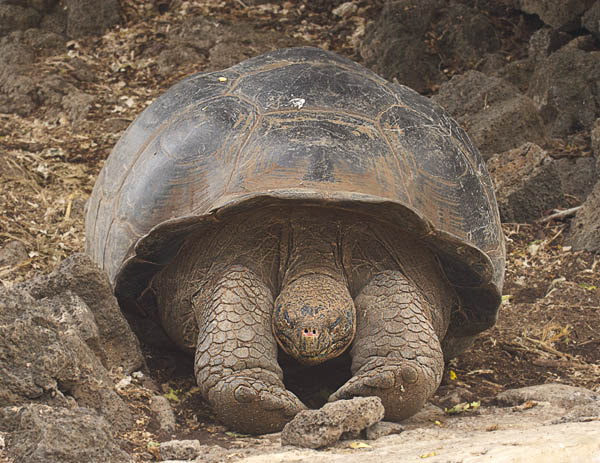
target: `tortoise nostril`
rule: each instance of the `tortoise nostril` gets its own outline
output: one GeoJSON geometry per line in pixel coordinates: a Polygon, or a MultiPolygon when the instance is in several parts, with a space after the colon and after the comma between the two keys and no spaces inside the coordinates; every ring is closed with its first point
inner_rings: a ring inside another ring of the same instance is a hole
{"type": "Polygon", "coordinates": [[[316,329],[312,328],[304,328],[302,331],[302,335],[308,337],[314,337],[318,336],[318,332],[316,329]]]}

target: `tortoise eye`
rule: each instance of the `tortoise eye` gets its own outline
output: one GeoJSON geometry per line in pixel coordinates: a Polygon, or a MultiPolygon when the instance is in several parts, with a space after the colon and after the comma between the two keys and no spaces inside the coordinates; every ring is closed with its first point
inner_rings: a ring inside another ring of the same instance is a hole
{"type": "Polygon", "coordinates": [[[284,323],[288,328],[292,328],[294,324],[294,323],[289,314],[287,310],[283,309],[282,305],[278,304],[275,308],[275,313],[276,319],[280,320],[279,321],[284,323]]]}

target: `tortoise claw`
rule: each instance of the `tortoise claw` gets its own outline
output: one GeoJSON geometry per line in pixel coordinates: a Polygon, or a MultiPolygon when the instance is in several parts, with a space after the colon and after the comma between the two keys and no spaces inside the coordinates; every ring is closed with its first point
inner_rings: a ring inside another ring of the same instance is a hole
{"type": "Polygon", "coordinates": [[[435,383],[435,379],[428,372],[426,368],[420,367],[414,362],[407,361],[400,363],[396,362],[378,366],[368,370],[360,372],[349,380],[330,396],[329,401],[344,399],[360,396],[376,396],[380,397],[386,411],[386,420],[398,421],[407,418],[420,409],[428,397],[427,391],[431,388],[430,383],[435,383]]]}
{"type": "Polygon", "coordinates": [[[274,432],[281,430],[290,419],[306,407],[294,394],[277,384],[270,384],[260,379],[243,374],[238,374],[224,378],[211,389],[208,395],[209,401],[219,420],[230,427],[244,433],[259,434],[274,432]]]}

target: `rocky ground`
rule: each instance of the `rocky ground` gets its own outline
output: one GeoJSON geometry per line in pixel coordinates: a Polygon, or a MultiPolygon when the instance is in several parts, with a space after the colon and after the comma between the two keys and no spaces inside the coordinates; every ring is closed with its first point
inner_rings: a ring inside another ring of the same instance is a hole
{"type": "MultiPolygon", "coordinates": [[[[290,0],[282,3],[241,0],[154,1],[134,0],[106,1],[97,12],[84,1],[17,0],[0,2],[0,280],[3,288],[0,328],[18,322],[28,336],[43,336],[63,354],[47,357],[50,370],[39,370],[44,380],[19,379],[19,388],[8,382],[0,396],[3,411],[0,429],[0,461],[36,461],[31,447],[36,428],[50,415],[56,415],[56,427],[44,431],[56,435],[75,422],[94,429],[115,461],[126,461],[125,451],[136,462],[161,460],[160,442],[176,439],[198,439],[202,444],[229,449],[212,457],[216,460],[279,455],[279,437],[249,438],[229,433],[215,422],[194,385],[191,360],[173,352],[159,351],[143,344],[140,355],[124,367],[122,346],[105,342],[124,332],[120,321],[102,327],[88,321],[107,309],[72,284],[49,283],[42,275],[56,269],[67,257],[84,249],[84,207],[98,172],[120,134],[142,109],[173,83],[193,72],[221,69],[271,49],[308,44],[329,49],[360,62],[389,79],[412,86],[442,104],[463,125],[482,152],[495,183],[508,246],[508,264],[499,324],[481,336],[469,352],[451,361],[433,405],[449,409],[460,403],[478,403],[477,410],[450,415],[433,408],[430,416],[411,422],[397,442],[384,445],[389,457],[398,455],[413,429],[426,429],[432,440],[414,455],[436,459],[433,441],[449,438],[435,433],[454,428],[494,435],[493,424],[522,436],[523,428],[515,428],[515,417],[529,416],[532,423],[553,421],[573,407],[536,397],[528,409],[498,408],[500,392],[527,386],[556,382],[600,392],[600,217],[600,189],[597,160],[600,156],[600,2],[578,0],[543,2],[530,0],[476,1],[290,0]],[[59,320],[52,316],[57,296],[71,311],[71,324],[79,327],[64,347],[59,320]],[[80,379],[90,375],[107,385],[119,383],[103,395],[80,379]],[[122,417],[116,422],[98,424],[99,417],[73,408],[74,404],[94,409],[97,415],[122,417]],[[30,432],[17,442],[7,430],[20,427],[30,432]],[[46,320],[17,308],[35,306],[46,320]],[[16,414],[7,406],[27,405],[16,414]],[[147,366],[139,375],[143,356],[147,366]]],[[[338,444],[341,459],[380,446],[380,441],[352,448],[357,439],[338,444]]],[[[318,407],[323,390],[313,390],[299,378],[289,378],[318,407]]],[[[36,362],[36,350],[17,355],[24,376],[36,362]]],[[[296,454],[299,461],[319,454],[296,454]]],[[[134,339],[125,352],[137,352],[134,339]]],[[[2,350],[1,362],[7,362],[9,350],[2,350]]],[[[561,423],[566,436],[572,423],[561,423]]],[[[78,454],[88,459],[101,454],[78,454]]]]}

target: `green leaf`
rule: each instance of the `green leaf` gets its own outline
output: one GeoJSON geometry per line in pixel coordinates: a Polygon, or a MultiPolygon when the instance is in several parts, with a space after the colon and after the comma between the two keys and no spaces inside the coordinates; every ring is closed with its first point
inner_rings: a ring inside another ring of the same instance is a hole
{"type": "Polygon", "coordinates": [[[350,448],[355,449],[367,448],[371,448],[371,446],[365,443],[356,441],[358,442],[353,442],[350,444],[350,448]]]}
{"type": "Polygon", "coordinates": [[[168,392],[164,394],[164,397],[171,401],[175,402],[179,402],[180,400],[178,396],[179,390],[175,390],[170,387],[169,386],[168,392]]]}
{"type": "Polygon", "coordinates": [[[225,434],[230,437],[239,438],[244,438],[249,437],[251,436],[247,434],[243,434],[235,432],[230,431],[226,431],[225,434]]]}
{"type": "Polygon", "coordinates": [[[444,412],[449,415],[453,415],[476,410],[481,405],[481,401],[475,401],[470,403],[466,402],[460,403],[449,409],[444,408],[444,412]]]}

